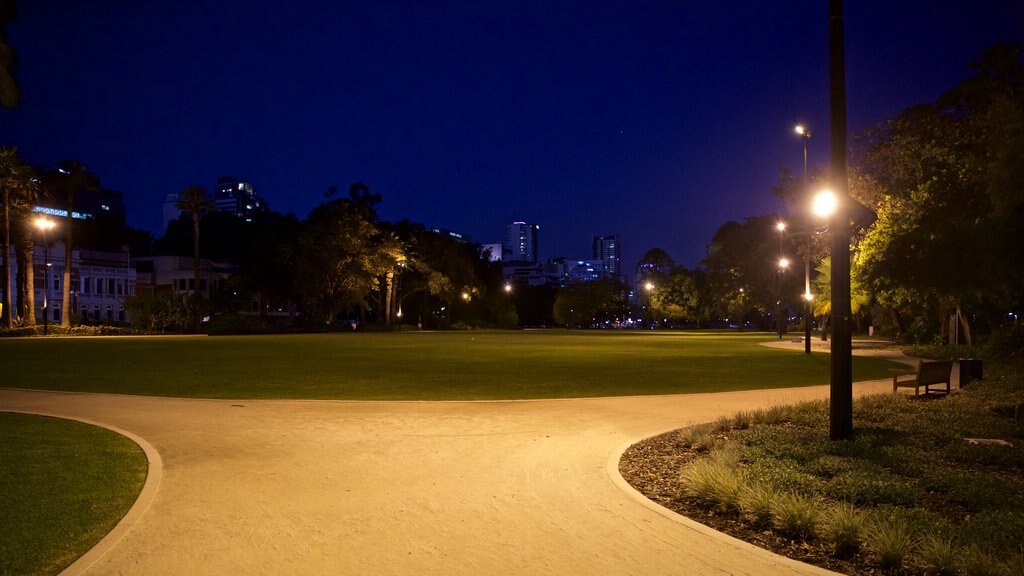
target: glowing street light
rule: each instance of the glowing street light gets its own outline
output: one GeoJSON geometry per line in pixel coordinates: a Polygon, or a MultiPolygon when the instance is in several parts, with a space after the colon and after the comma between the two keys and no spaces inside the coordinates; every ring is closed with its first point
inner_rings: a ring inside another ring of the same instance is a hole
{"type": "MultiPolygon", "coordinates": [[[[804,333],[805,353],[810,355],[811,351],[810,339],[811,339],[811,313],[810,302],[813,297],[810,291],[810,257],[811,235],[809,231],[806,237],[806,249],[804,257],[805,270],[804,317],[804,333]]],[[[805,196],[809,194],[808,159],[808,143],[811,136],[811,131],[802,125],[795,126],[795,133],[801,136],[803,147],[803,186],[805,196]]]]}
{"type": "Polygon", "coordinates": [[[650,292],[654,289],[655,285],[651,282],[646,282],[644,286],[644,287],[646,291],[650,292]]]}
{"type": "Polygon", "coordinates": [[[34,222],[35,227],[41,231],[42,235],[44,251],[44,279],[43,302],[43,319],[44,335],[48,335],[48,317],[49,313],[48,304],[49,280],[49,269],[50,265],[48,255],[48,244],[46,235],[48,231],[52,229],[56,226],[55,222],[44,217],[40,216],[34,222]]]}
{"type": "Polygon", "coordinates": [[[779,267],[781,270],[785,270],[789,268],[788,267],[790,263],[788,259],[784,257],[779,259],[779,267]]]}
{"type": "Polygon", "coordinates": [[[504,291],[509,294],[511,293],[513,289],[511,284],[505,284],[504,287],[504,291]]]}
{"type": "Polygon", "coordinates": [[[822,190],[813,198],[813,211],[815,215],[821,218],[827,218],[835,212],[838,205],[838,201],[835,194],[830,190],[822,190]]]}

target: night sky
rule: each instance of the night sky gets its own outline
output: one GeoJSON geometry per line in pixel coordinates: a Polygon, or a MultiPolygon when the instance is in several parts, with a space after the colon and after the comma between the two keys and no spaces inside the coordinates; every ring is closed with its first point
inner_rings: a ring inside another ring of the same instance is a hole
{"type": "MultiPolygon", "coordinates": [[[[541,225],[540,256],[589,257],[591,235],[620,234],[627,271],[648,248],[661,247],[683,265],[696,266],[716,229],[727,220],[782,210],[771,191],[783,166],[802,173],[802,144],[792,127],[802,121],[813,130],[809,151],[811,167],[828,165],[827,2],[543,1],[390,2],[123,0],[72,1],[20,0],[20,16],[8,29],[8,43],[19,51],[23,106],[0,112],[0,144],[14,144],[33,165],[78,159],[100,176],[104,187],[124,192],[130,225],[160,234],[163,198],[194,183],[213,189],[218,176],[229,175],[251,182],[274,210],[305,217],[332,184],[343,190],[358,180],[383,195],[381,218],[410,220],[462,232],[483,243],[501,241],[505,225],[518,219],[541,225]]],[[[914,104],[931,101],[970,74],[969,63],[996,40],[1024,40],[1024,3],[1019,1],[903,2],[872,0],[846,2],[846,51],[850,132],[856,133],[914,104]]]]}

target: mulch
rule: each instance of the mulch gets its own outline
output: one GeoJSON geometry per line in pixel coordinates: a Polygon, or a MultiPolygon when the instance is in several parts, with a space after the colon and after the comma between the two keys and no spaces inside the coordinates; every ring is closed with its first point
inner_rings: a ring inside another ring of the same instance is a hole
{"type": "Polygon", "coordinates": [[[655,503],[726,534],[786,557],[845,574],[856,576],[882,574],[878,568],[870,564],[862,554],[849,559],[840,559],[833,556],[830,549],[819,543],[797,542],[781,536],[769,529],[752,527],[735,514],[721,514],[685,493],[679,478],[684,467],[698,456],[697,452],[684,445],[677,430],[644,440],[628,448],[619,462],[619,472],[628,483],[655,503]]]}

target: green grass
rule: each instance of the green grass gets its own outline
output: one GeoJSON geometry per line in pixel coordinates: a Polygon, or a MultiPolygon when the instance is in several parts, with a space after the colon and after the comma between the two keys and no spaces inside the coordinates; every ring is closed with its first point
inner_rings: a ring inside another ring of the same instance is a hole
{"type": "Polygon", "coordinates": [[[141,449],[130,440],[108,430],[76,422],[44,417],[0,412],[0,510],[0,574],[55,574],[73,562],[103,538],[125,514],[141,491],[147,472],[147,461],[141,449]]]}
{"type": "MultiPolygon", "coordinates": [[[[827,384],[829,376],[829,355],[770,349],[757,344],[773,337],[763,334],[666,332],[558,331],[485,331],[429,333],[381,333],[211,337],[153,337],[0,339],[0,373],[5,387],[183,397],[393,400],[460,400],[585,397],[710,392],[827,384]]],[[[897,364],[872,358],[854,358],[854,380],[884,379],[897,364]]]]}

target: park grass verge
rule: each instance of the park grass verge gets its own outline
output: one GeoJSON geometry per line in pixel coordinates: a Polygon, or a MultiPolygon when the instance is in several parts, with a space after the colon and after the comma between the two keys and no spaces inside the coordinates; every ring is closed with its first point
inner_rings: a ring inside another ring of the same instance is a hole
{"type": "Polygon", "coordinates": [[[903,394],[868,395],[855,401],[853,438],[845,441],[828,441],[829,413],[826,400],[749,413],[649,439],[627,450],[619,466],[625,478],[645,495],[680,513],[771,550],[847,574],[1019,574],[1024,561],[1024,415],[1000,408],[1024,403],[1024,372],[1002,366],[957,394],[941,398],[913,398],[903,394]],[[1009,441],[1014,447],[968,443],[967,437],[1009,441]]]}
{"type": "MultiPolygon", "coordinates": [[[[324,334],[210,337],[201,336],[159,337],[0,339],[0,369],[5,387],[160,396],[242,399],[460,400],[533,399],[691,393],[819,385],[828,383],[828,354],[805,354],[759,346],[772,335],[729,332],[502,331],[324,334]]],[[[887,378],[898,364],[876,358],[854,358],[855,380],[887,378]]]]}
{"type": "Polygon", "coordinates": [[[134,503],[145,481],[148,465],[144,453],[134,442],[109,430],[77,422],[40,416],[0,412],[0,509],[0,524],[3,528],[3,536],[0,540],[0,574],[55,574],[68,566],[95,545],[115,526],[134,503]]]}

